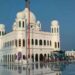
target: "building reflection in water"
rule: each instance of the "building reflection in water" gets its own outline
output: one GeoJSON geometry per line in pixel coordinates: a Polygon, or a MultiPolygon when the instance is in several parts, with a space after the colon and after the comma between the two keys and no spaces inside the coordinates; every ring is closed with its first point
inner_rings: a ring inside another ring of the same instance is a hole
{"type": "Polygon", "coordinates": [[[66,67],[65,63],[34,63],[36,64],[26,65],[10,65],[12,64],[8,65],[3,65],[3,69],[4,69],[8,70],[5,72],[11,72],[11,75],[62,75],[62,72],[66,67]]]}

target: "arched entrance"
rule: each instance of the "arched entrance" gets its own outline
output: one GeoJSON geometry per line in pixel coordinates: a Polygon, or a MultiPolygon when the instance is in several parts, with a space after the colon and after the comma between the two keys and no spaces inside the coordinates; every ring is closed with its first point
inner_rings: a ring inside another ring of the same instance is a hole
{"type": "Polygon", "coordinates": [[[34,55],[32,53],[32,62],[34,62],[34,55]]]}
{"type": "Polygon", "coordinates": [[[20,61],[22,57],[22,53],[20,52],[18,52],[18,61],[20,61]]]}
{"type": "Polygon", "coordinates": [[[38,62],[38,54],[36,54],[35,57],[35,62],[38,62]]]}
{"type": "Polygon", "coordinates": [[[43,58],[45,62],[46,60],[46,54],[44,54],[44,58],[43,58]]]}
{"type": "Polygon", "coordinates": [[[43,61],[43,54],[40,54],[39,60],[42,61],[43,61]]]}

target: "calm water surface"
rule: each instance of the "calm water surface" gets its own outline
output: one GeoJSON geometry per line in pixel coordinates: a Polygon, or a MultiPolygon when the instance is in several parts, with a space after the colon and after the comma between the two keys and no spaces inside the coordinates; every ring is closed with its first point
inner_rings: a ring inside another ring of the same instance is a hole
{"type": "Polygon", "coordinates": [[[63,62],[59,63],[60,62],[56,63],[39,63],[28,65],[10,65],[12,64],[8,65],[0,65],[0,75],[75,75],[75,63],[61,63],[63,62]]]}

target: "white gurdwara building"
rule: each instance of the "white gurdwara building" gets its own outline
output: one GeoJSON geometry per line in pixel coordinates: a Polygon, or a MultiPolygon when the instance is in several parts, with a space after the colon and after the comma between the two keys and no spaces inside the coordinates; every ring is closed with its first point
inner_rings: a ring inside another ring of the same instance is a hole
{"type": "MultiPolygon", "coordinates": [[[[0,61],[3,62],[19,62],[26,63],[28,54],[28,42],[27,44],[28,38],[27,40],[28,36],[27,38],[28,26],[28,9],[27,7],[22,11],[17,13],[17,14],[14,24],[13,22],[12,30],[13,28],[12,32],[8,33],[6,33],[5,26],[4,24],[0,24],[0,61]]],[[[39,21],[37,21],[36,17],[33,12],[30,11],[30,57],[31,61],[41,61],[45,59],[43,58],[49,58],[49,55],[54,51],[59,51],[60,49],[60,39],[59,28],[59,24],[57,20],[53,20],[51,23],[51,32],[45,32],[41,30],[41,22],[39,21]]]]}

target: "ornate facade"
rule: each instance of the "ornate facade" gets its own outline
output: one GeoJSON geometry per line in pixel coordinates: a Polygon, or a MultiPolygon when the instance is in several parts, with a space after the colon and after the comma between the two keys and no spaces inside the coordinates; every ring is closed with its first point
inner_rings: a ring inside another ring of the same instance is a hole
{"type": "MultiPolygon", "coordinates": [[[[27,7],[22,11],[17,13],[17,15],[14,23],[13,24],[12,28],[13,30],[9,33],[5,33],[6,31],[5,29],[5,25],[4,24],[0,24],[0,58],[1,62],[22,62],[26,63],[27,59],[28,51],[28,45],[27,41],[28,42],[27,38],[29,37],[27,36],[28,30],[28,9],[27,7]]],[[[50,25],[51,25],[51,32],[46,32],[42,31],[41,26],[41,22],[36,19],[36,17],[33,12],[30,11],[30,57],[31,61],[42,61],[44,57],[48,58],[51,53],[51,52],[55,51],[59,51],[60,49],[60,37],[59,24],[57,20],[53,20],[50,25]]]]}

